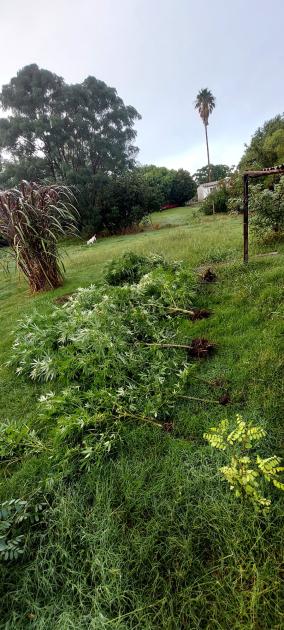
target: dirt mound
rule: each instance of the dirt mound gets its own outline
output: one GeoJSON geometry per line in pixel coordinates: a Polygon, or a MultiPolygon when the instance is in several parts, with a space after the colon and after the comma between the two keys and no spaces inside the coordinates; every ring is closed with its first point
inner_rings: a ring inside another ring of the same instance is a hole
{"type": "Polygon", "coordinates": [[[216,282],[217,278],[217,277],[214,271],[210,268],[209,268],[203,272],[201,278],[202,282],[207,283],[211,283],[216,282]]]}
{"type": "Polygon", "coordinates": [[[224,394],[220,396],[219,401],[220,404],[225,406],[231,403],[231,399],[229,394],[230,393],[226,392],[224,394]]]}
{"type": "Polygon", "coordinates": [[[166,432],[170,433],[172,432],[174,427],[173,428],[173,423],[171,422],[165,422],[163,425],[163,430],[166,432]]]}
{"type": "Polygon", "coordinates": [[[202,319],[210,317],[212,312],[210,310],[202,308],[195,308],[197,309],[192,309],[193,314],[189,318],[193,321],[202,319]]]}
{"type": "Polygon", "coordinates": [[[188,353],[189,357],[198,358],[204,358],[212,354],[216,348],[215,344],[214,344],[207,339],[205,338],[196,338],[192,340],[191,344],[188,349],[188,353]]]}
{"type": "Polygon", "coordinates": [[[54,299],[53,302],[58,305],[62,305],[69,301],[69,300],[73,295],[73,293],[67,293],[69,294],[65,294],[54,299]]]}

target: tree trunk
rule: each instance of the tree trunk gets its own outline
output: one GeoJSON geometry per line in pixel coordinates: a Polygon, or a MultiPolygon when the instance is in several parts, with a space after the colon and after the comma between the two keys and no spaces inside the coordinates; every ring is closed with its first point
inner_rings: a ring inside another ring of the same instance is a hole
{"type": "Polygon", "coordinates": [[[207,150],[208,170],[208,183],[211,182],[211,167],[210,163],[209,148],[208,137],[207,126],[205,123],[204,127],[205,125],[206,144],[207,150]]]}

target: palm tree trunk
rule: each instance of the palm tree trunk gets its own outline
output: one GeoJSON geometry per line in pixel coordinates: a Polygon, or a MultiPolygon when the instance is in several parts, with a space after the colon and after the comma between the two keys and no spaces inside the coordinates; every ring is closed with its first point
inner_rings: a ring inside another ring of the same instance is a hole
{"type": "Polygon", "coordinates": [[[208,182],[212,181],[211,180],[211,169],[209,153],[208,132],[207,134],[207,126],[205,123],[204,127],[205,126],[206,144],[207,150],[208,168],[208,182]]]}

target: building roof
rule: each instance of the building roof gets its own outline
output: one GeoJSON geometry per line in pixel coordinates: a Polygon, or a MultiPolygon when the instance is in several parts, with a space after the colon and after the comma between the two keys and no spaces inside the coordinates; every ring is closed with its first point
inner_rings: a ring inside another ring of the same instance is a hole
{"type": "Polygon", "coordinates": [[[204,188],[210,187],[216,185],[220,183],[220,180],[215,180],[217,181],[203,183],[198,186],[199,187],[206,187],[204,188]]]}

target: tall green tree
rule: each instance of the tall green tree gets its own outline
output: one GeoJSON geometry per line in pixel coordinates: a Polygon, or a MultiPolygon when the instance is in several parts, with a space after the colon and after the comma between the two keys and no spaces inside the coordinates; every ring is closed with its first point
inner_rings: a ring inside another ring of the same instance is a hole
{"type": "Polygon", "coordinates": [[[170,202],[170,196],[173,180],[175,176],[176,171],[168,168],[154,165],[145,165],[137,167],[137,169],[142,176],[144,180],[148,185],[151,189],[156,199],[156,210],[159,210],[161,206],[165,204],[170,202]]]}
{"type": "Polygon", "coordinates": [[[136,169],[142,176],[144,180],[151,189],[151,194],[152,204],[155,199],[155,206],[153,209],[159,209],[166,204],[176,204],[181,205],[193,198],[196,192],[196,185],[192,177],[189,172],[183,169],[176,170],[163,167],[158,167],[154,165],[144,165],[146,166],[141,166],[136,169]]]}
{"type": "Polygon", "coordinates": [[[265,122],[262,127],[259,127],[253,135],[250,143],[246,146],[245,151],[239,166],[241,170],[252,168],[255,169],[265,168],[284,162],[284,114],[275,117],[265,122]]]}
{"type": "Polygon", "coordinates": [[[128,228],[139,224],[141,220],[157,207],[155,205],[156,202],[155,195],[145,179],[137,168],[131,171],[127,171],[120,175],[104,176],[104,181],[97,192],[95,200],[96,208],[96,215],[100,221],[100,227],[106,230],[110,233],[118,233],[128,228]]]}
{"type": "Polygon", "coordinates": [[[175,172],[172,183],[169,198],[169,202],[175,204],[182,206],[184,205],[184,203],[190,200],[194,197],[197,188],[195,183],[189,172],[183,169],[179,169],[179,170],[175,172]]]}
{"type": "MultiPolygon", "coordinates": [[[[226,165],[222,164],[218,164],[216,165],[212,164],[210,165],[212,181],[218,181],[223,179],[229,176],[233,173],[234,167],[230,167],[226,165]]],[[[193,176],[194,182],[195,180],[197,186],[202,184],[208,182],[209,173],[209,169],[208,165],[207,165],[197,170],[193,176]]]]}
{"type": "Polygon", "coordinates": [[[136,135],[134,124],[141,117],[134,107],[125,105],[115,89],[91,76],[87,77],[81,84],[69,85],[59,76],[33,64],[23,68],[8,84],[3,86],[0,98],[2,108],[8,113],[8,117],[0,119],[0,147],[2,158],[8,153],[12,158],[15,166],[31,160],[41,160],[46,177],[66,179],[71,171],[78,172],[82,169],[88,169],[92,177],[99,172],[118,173],[134,165],[138,149],[133,145],[136,135]]]}
{"type": "Polygon", "coordinates": [[[211,92],[211,91],[206,88],[205,89],[201,89],[197,95],[195,103],[195,109],[197,109],[204,125],[205,130],[206,142],[207,153],[208,169],[208,182],[212,181],[211,180],[211,170],[209,150],[208,135],[207,126],[208,128],[210,114],[213,112],[216,103],[215,98],[211,92]]]}

